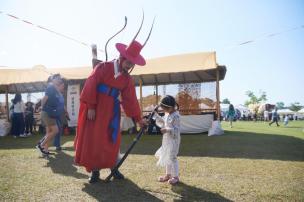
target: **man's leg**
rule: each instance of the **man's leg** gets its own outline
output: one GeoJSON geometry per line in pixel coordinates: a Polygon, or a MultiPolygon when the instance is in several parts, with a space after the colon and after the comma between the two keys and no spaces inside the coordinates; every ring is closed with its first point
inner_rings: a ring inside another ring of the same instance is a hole
{"type": "Polygon", "coordinates": [[[99,176],[100,178],[100,171],[98,169],[94,169],[96,170],[93,170],[90,178],[89,179],[89,183],[95,183],[99,181],[100,180],[99,176]]]}
{"type": "Polygon", "coordinates": [[[58,132],[54,138],[53,144],[56,148],[57,151],[60,151],[61,149],[60,141],[62,133],[62,126],[60,120],[56,120],[56,123],[58,127],[58,132]]]}
{"type": "MultiPolygon", "coordinates": [[[[124,179],[124,175],[121,173],[120,173],[118,169],[114,171],[115,170],[111,169],[111,172],[113,172],[113,175],[114,179],[124,179]]],[[[118,154],[116,164],[117,165],[121,159],[123,155],[119,152],[121,151],[119,149],[118,154]]]]}

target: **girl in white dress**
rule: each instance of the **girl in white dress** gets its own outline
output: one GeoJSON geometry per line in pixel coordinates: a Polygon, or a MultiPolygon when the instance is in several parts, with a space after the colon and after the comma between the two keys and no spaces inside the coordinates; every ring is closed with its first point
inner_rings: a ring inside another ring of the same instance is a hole
{"type": "Polygon", "coordinates": [[[180,139],[180,116],[178,111],[178,105],[175,101],[175,99],[171,96],[168,95],[162,99],[160,104],[161,108],[165,111],[165,116],[161,117],[156,112],[154,116],[157,125],[161,128],[161,133],[163,134],[162,143],[161,147],[156,151],[155,156],[159,159],[157,163],[158,166],[166,167],[166,175],[159,177],[158,182],[167,182],[173,185],[177,184],[179,181],[178,164],[177,155],[179,151],[180,139]]]}

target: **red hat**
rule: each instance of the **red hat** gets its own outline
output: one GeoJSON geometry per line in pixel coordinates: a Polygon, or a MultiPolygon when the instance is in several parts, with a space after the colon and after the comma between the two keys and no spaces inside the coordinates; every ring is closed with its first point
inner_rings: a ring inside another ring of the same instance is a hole
{"type": "Polygon", "coordinates": [[[124,57],[133,63],[140,66],[144,66],[146,63],[145,59],[140,55],[140,51],[141,51],[143,47],[140,43],[135,40],[133,40],[129,45],[129,46],[124,45],[126,44],[118,43],[116,44],[116,48],[123,57],[124,57]]]}

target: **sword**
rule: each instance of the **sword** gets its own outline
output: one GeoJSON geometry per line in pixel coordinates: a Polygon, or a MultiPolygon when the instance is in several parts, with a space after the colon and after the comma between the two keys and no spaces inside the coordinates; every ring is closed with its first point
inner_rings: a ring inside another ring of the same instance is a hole
{"type": "MultiPolygon", "coordinates": [[[[125,160],[129,154],[132,150],[133,148],[139,140],[143,134],[147,126],[143,126],[145,127],[142,127],[136,136],[124,155],[116,165],[112,170],[111,168],[111,173],[109,174],[105,180],[105,182],[109,182],[111,178],[112,178],[114,174],[122,164],[125,160]]],[[[149,116],[148,119],[149,123],[152,118],[154,114],[157,110],[159,106],[157,105],[149,116]]]]}

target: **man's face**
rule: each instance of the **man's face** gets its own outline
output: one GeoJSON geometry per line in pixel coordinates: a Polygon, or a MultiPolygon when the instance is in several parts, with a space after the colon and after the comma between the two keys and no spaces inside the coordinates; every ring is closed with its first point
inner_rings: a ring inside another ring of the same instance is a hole
{"type": "Polygon", "coordinates": [[[65,88],[64,82],[60,79],[55,79],[52,81],[55,86],[60,92],[64,92],[64,86],[65,88]]]}
{"type": "Polygon", "coordinates": [[[122,72],[125,74],[129,74],[129,70],[133,68],[135,65],[135,64],[130,61],[126,59],[124,59],[122,63],[122,72]]]}

